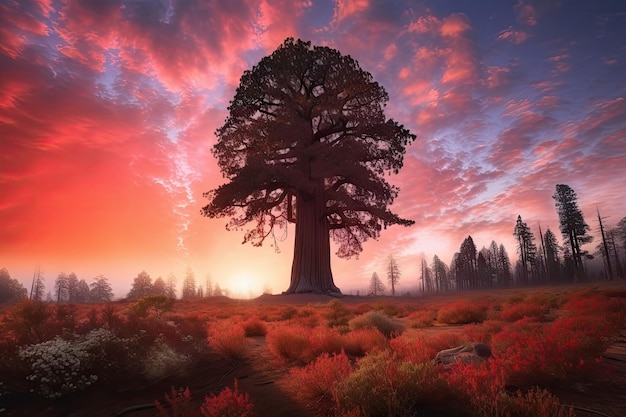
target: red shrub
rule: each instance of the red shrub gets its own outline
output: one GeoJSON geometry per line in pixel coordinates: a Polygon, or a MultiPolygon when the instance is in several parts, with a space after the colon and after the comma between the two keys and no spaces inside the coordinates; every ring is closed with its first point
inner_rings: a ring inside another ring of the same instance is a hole
{"type": "Polygon", "coordinates": [[[572,315],[577,317],[582,316],[597,316],[601,317],[605,323],[615,327],[615,331],[620,329],[626,319],[626,299],[620,298],[610,298],[604,295],[599,294],[589,295],[586,296],[582,293],[575,293],[570,296],[568,301],[563,305],[563,309],[569,311],[572,315]]]}
{"type": "Polygon", "coordinates": [[[208,343],[210,347],[223,357],[234,359],[243,359],[247,354],[250,347],[250,340],[246,338],[244,329],[241,324],[236,324],[229,320],[214,322],[209,331],[208,343]]]}
{"type": "Polygon", "coordinates": [[[459,346],[465,342],[467,342],[466,336],[458,332],[449,331],[445,332],[437,333],[436,334],[426,339],[426,346],[432,351],[439,352],[440,350],[447,349],[459,346]]]}
{"type": "Polygon", "coordinates": [[[389,340],[389,344],[392,350],[401,360],[416,363],[424,363],[433,360],[437,351],[428,346],[425,338],[421,337],[413,339],[410,339],[404,336],[399,336],[399,337],[389,340]]]}
{"type": "Polygon", "coordinates": [[[582,316],[574,318],[559,318],[552,325],[544,326],[526,319],[521,320],[503,330],[492,338],[491,344],[496,356],[500,357],[509,370],[512,378],[516,383],[549,384],[559,380],[565,380],[580,374],[581,370],[596,362],[606,347],[607,336],[611,334],[612,327],[604,322],[600,317],[582,316]]]}
{"type": "Polygon", "coordinates": [[[308,337],[304,336],[309,331],[302,328],[295,328],[281,327],[268,332],[266,339],[268,348],[275,358],[288,363],[307,363],[311,355],[311,351],[308,337]]]}
{"type": "Polygon", "coordinates": [[[388,340],[379,330],[370,328],[371,329],[361,329],[352,331],[347,333],[342,336],[344,351],[349,355],[358,357],[363,356],[376,349],[383,350],[388,344],[388,340]]]}
{"type": "Polygon", "coordinates": [[[275,329],[269,332],[266,338],[268,348],[275,357],[283,362],[295,364],[307,364],[323,353],[340,353],[344,344],[344,340],[340,334],[335,330],[324,327],[317,327],[313,329],[305,328],[301,326],[294,326],[275,329]]]}
{"type": "MultiPolygon", "coordinates": [[[[312,356],[305,362],[309,362],[322,353],[332,354],[330,353],[341,353],[343,346],[343,339],[341,335],[334,330],[326,327],[317,327],[308,331],[308,338],[312,356]]],[[[308,358],[304,357],[302,358],[306,360],[308,358]]]]}
{"type": "Polygon", "coordinates": [[[49,303],[24,299],[13,305],[7,313],[5,318],[6,328],[16,340],[19,345],[40,343],[53,338],[56,334],[56,326],[50,326],[53,316],[53,310],[49,303]]]}
{"type": "Polygon", "coordinates": [[[336,402],[335,385],[349,376],[352,370],[352,365],[344,352],[334,355],[330,355],[325,353],[320,356],[311,363],[303,368],[294,368],[290,369],[290,386],[293,391],[294,396],[299,400],[310,406],[314,406],[320,411],[320,415],[327,415],[329,411],[333,408],[336,402]]]}
{"type": "Polygon", "coordinates": [[[243,328],[245,332],[246,337],[263,336],[267,335],[268,330],[267,329],[267,325],[260,318],[256,317],[251,317],[243,323],[243,328]]]}
{"type": "Polygon", "coordinates": [[[426,310],[420,310],[414,311],[408,315],[407,319],[408,317],[410,327],[418,328],[423,327],[428,327],[433,325],[433,321],[437,318],[437,311],[433,309],[428,309],[426,310]]]}
{"type": "Polygon", "coordinates": [[[238,390],[238,383],[236,379],[234,381],[234,391],[227,387],[221,391],[218,395],[212,395],[205,397],[204,402],[200,407],[200,411],[203,417],[251,417],[255,415],[254,410],[254,406],[251,402],[247,393],[240,394],[238,390]]]}
{"type": "Polygon", "coordinates": [[[461,404],[464,404],[467,415],[478,417],[509,416],[530,416],[575,417],[573,410],[560,404],[559,399],[547,391],[534,388],[524,394],[519,391],[514,395],[507,393],[504,389],[507,378],[507,372],[498,360],[490,360],[480,364],[458,365],[450,369],[446,376],[449,388],[462,399],[461,404]]]}
{"type": "Polygon", "coordinates": [[[462,334],[455,332],[442,332],[429,337],[423,337],[409,338],[404,336],[400,336],[389,341],[390,348],[403,360],[418,363],[423,363],[433,360],[439,351],[459,346],[465,341],[462,334]]]}
{"type": "Polygon", "coordinates": [[[489,360],[481,363],[457,364],[451,367],[445,374],[445,377],[451,390],[466,400],[480,402],[486,402],[495,397],[503,390],[507,381],[507,375],[506,368],[497,360],[489,360]]]}
{"type": "Polygon", "coordinates": [[[485,320],[487,315],[487,306],[480,303],[471,303],[462,301],[440,308],[437,315],[437,319],[439,322],[451,324],[462,324],[479,323],[485,320]]]}
{"type": "Polygon", "coordinates": [[[464,329],[465,338],[469,341],[490,344],[492,337],[496,334],[500,332],[505,325],[503,322],[495,320],[487,320],[482,323],[473,325],[467,325],[464,329]]]}
{"type": "Polygon", "coordinates": [[[541,321],[544,319],[547,308],[543,305],[532,302],[523,302],[510,305],[503,309],[500,314],[501,319],[508,322],[514,322],[523,318],[533,318],[541,321]]]}

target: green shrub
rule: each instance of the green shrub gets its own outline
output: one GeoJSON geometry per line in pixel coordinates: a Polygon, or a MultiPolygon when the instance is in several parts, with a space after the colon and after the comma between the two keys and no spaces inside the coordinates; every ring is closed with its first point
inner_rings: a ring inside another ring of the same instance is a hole
{"type": "Polygon", "coordinates": [[[164,295],[146,295],[140,299],[130,307],[130,314],[143,318],[153,315],[157,318],[161,318],[164,313],[172,310],[175,302],[174,298],[169,298],[164,295]]]}
{"type": "Polygon", "coordinates": [[[328,327],[342,326],[348,324],[348,323],[352,316],[352,314],[346,307],[344,303],[339,300],[335,299],[328,302],[326,306],[327,310],[323,317],[327,319],[328,327]]]}
{"type": "Polygon", "coordinates": [[[401,360],[389,351],[385,351],[377,353],[370,354],[359,361],[355,370],[345,379],[339,382],[336,389],[338,405],[341,410],[348,412],[359,409],[363,416],[401,416],[416,415],[419,409],[426,406],[442,402],[448,394],[445,381],[439,375],[439,370],[431,363],[418,364],[401,360]]]}
{"type": "Polygon", "coordinates": [[[380,302],[374,305],[374,310],[381,312],[381,313],[390,317],[402,317],[406,315],[406,309],[401,304],[392,302],[380,302]]]}
{"type": "Polygon", "coordinates": [[[351,319],[348,323],[351,329],[356,330],[360,329],[375,328],[388,338],[401,334],[404,330],[404,325],[391,319],[385,315],[375,311],[371,311],[369,312],[351,319]]]}
{"type": "MultiPolygon", "coordinates": [[[[504,392],[500,392],[496,398],[496,402],[500,410],[507,410],[505,415],[503,412],[501,415],[506,416],[533,417],[537,416],[548,417],[575,417],[575,413],[572,408],[561,404],[558,398],[546,390],[538,388],[534,388],[524,394],[520,390],[514,396],[504,392]]],[[[494,415],[487,410],[488,413],[476,414],[477,417],[490,417],[494,415]]]]}

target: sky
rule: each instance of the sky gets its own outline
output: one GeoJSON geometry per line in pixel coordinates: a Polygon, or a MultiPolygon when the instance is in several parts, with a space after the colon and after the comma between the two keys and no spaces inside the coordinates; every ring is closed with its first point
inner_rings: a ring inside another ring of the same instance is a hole
{"type": "MultiPolygon", "coordinates": [[[[480,0],[395,0],[261,1],[245,0],[0,0],[0,265],[29,287],[35,267],[40,267],[49,290],[58,274],[74,272],[89,283],[100,273],[109,279],[117,296],[125,296],[138,273],[145,270],[153,279],[175,274],[179,287],[189,267],[200,283],[208,276],[236,297],[266,292],[280,293],[288,288],[293,249],[293,226],[276,234],[276,244],[258,248],[242,244],[243,232],[225,231],[226,218],[210,219],[200,216],[200,208],[209,202],[201,195],[224,182],[211,152],[217,128],[221,126],[241,75],[290,36],[334,48],[355,58],[390,94],[387,113],[418,137],[407,150],[402,171],[388,180],[401,189],[391,211],[416,222],[410,227],[394,226],[384,231],[378,241],[367,241],[358,259],[331,259],[336,285],[345,291],[365,290],[373,272],[384,278],[386,259],[393,254],[401,270],[400,291],[417,286],[422,255],[430,262],[436,253],[447,264],[469,234],[479,249],[494,241],[505,246],[513,262],[517,257],[513,231],[518,214],[538,236],[538,224],[560,236],[553,197],[556,183],[568,184],[578,194],[578,203],[594,235],[598,236],[597,207],[610,227],[626,216],[626,4],[621,0],[480,0]]],[[[598,238],[585,248],[594,251],[598,238]]]]}

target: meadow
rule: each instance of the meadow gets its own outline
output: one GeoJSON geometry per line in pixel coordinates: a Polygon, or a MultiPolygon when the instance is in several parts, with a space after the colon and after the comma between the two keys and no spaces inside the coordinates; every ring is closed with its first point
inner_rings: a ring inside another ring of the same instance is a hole
{"type": "Polygon", "coordinates": [[[450,293],[417,297],[334,297],[309,295],[265,295],[253,300],[233,300],[223,297],[184,301],[151,295],[136,302],[115,302],[104,304],[61,305],[25,301],[0,308],[0,415],[13,416],[331,416],[335,417],[396,416],[502,417],[547,416],[626,416],[626,328],[626,286],[623,282],[571,286],[450,293]],[[494,356],[483,362],[443,366],[434,362],[436,352],[474,342],[489,344],[494,356]]]}

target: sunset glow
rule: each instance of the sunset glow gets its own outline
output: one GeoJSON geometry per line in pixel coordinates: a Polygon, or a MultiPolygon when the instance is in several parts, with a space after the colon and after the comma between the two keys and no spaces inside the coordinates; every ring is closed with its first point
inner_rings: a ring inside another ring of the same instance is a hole
{"type": "MultiPolygon", "coordinates": [[[[447,264],[469,234],[479,249],[494,240],[504,245],[513,261],[517,258],[513,230],[519,214],[538,237],[538,224],[560,236],[552,195],[558,182],[573,187],[593,236],[599,236],[596,207],[610,228],[626,215],[626,6],[619,1],[565,2],[518,0],[513,2],[332,0],[308,1],[105,0],[92,2],[65,0],[0,1],[0,265],[29,287],[34,268],[40,266],[50,291],[59,272],[73,273],[89,282],[100,273],[108,277],[118,298],[126,295],[135,276],[144,269],[154,279],[175,274],[179,289],[189,266],[200,284],[208,277],[239,299],[270,290],[276,294],[288,288],[293,250],[294,227],[280,231],[261,248],[241,244],[243,231],[225,231],[227,220],[202,218],[200,208],[208,202],[201,194],[224,182],[211,151],[242,73],[291,36],[331,47],[356,59],[390,94],[387,113],[418,137],[407,151],[402,172],[389,180],[401,190],[391,210],[416,225],[386,229],[378,241],[368,241],[358,259],[332,259],[335,284],[345,292],[366,289],[373,271],[385,278],[385,260],[392,253],[402,271],[401,291],[417,286],[422,255],[430,262],[436,253],[447,264]]],[[[585,247],[592,253],[599,237],[585,247]]]]}

